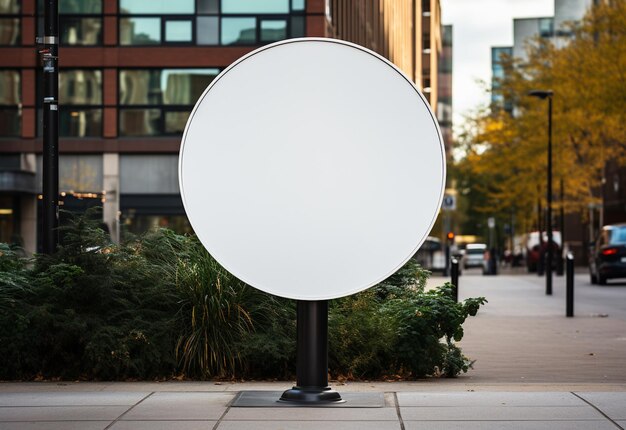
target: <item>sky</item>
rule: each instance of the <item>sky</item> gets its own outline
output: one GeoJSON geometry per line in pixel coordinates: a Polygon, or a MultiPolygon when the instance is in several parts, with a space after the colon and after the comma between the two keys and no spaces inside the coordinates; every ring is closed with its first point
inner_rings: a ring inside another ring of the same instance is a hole
{"type": "Polygon", "coordinates": [[[441,0],[442,24],[453,24],[453,104],[455,124],[460,124],[464,114],[481,105],[489,104],[489,96],[477,81],[481,80],[490,85],[491,75],[491,46],[511,46],[513,41],[513,18],[552,16],[554,12],[554,0],[441,0]]]}

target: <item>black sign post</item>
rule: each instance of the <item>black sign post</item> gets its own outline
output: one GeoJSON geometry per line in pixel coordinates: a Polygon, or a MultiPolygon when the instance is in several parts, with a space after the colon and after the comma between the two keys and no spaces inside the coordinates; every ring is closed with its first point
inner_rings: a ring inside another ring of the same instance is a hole
{"type": "Polygon", "coordinates": [[[314,405],[322,403],[339,403],[343,401],[339,393],[328,386],[328,300],[312,301],[298,300],[297,305],[297,353],[296,386],[284,392],[280,398],[280,402],[296,402],[305,405],[314,405]]]}

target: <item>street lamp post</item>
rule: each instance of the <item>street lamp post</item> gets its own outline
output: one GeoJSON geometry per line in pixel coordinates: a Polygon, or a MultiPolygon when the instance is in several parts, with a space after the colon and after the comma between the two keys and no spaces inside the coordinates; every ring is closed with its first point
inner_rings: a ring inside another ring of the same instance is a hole
{"type": "Polygon", "coordinates": [[[552,102],[553,90],[533,90],[528,92],[528,95],[542,99],[548,99],[548,146],[547,169],[547,220],[546,225],[547,237],[547,241],[546,278],[546,295],[552,295],[552,272],[553,250],[552,208],[552,102]]]}

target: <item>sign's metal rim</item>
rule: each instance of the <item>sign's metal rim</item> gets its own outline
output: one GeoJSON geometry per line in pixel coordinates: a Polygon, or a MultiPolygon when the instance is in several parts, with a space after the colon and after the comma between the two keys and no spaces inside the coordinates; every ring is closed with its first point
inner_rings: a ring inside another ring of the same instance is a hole
{"type": "MultiPolygon", "coordinates": [[[[179,187],[183,205],[186,211],[187,205],[183,182],[184,159],[183,155],[189,128],[202,101],[215,85],[230,71],[246,60],[264,51],[278,46],[297,43],[320,42],[337,44],[352,47],[372,56],[384,63],[397,73],[412,87],[426,107],[428,113],[436,131],[441,153],[441,188],[439,194],[437,207],[440,208],[445,194],[446,177],[447,173],[445,148],[441,131],[437,120],[428,102],[424,96],[406,74],[390,61],[377,53],[357,44],[346,41],[331,38],[313,37],[287,39],[263,46],[239,58],[223,70],[206,88],[194,106],[185,127],[181,141],[178,166],[179,187]]],[[[324,297],[302,297],[286,295],[280,295],[288,299],[303,300],[323,300],[339,298],[363,291],[383,281],[396,272],[416,253],[428,236],[436,221],[439,211],[435,211],[428,227],[425,231],[422,238],[418,241],[414,249],[394,268],[376,281],[341,294],[324,297]]],[[[239,279],[256,288],[254,284],[236,275],[239,279]]],[[[262,289],[262,291],[272,294],[276,293],[262,289]]],[[[214,257],[221,264],[219,259],[214,257]]]]}

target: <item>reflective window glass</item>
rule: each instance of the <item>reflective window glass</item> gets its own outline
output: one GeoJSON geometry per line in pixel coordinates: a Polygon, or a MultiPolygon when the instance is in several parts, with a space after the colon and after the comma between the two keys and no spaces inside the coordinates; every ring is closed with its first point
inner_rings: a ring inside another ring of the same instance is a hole
{"type": "Polygon", "coordinates": [[[66,45],[101,45],[102,23],[102,18],[87,18],[67,16],[60,16],[61,44],[66,45]]]}
{"type": "Polygon", "coordinates": [[[20,11],[20,0],[0,0],[0,14],[18,14],[20,11]]]}
{"type": "Polygon", "coordinates": [[[119,132],[120,136],[152,136],[161,134],[161,109],[135,109],[120,109],[119,114],[119,132]]]}
{"type": "Polygon", "coordinates": [[[294,38],[299,37],[306,37],[305,30],[305,16],[291,16],[291,32],[290,37],[294,38]]]}
{"type": "Polygon", "coordinates": [[[219,13],[219,0],[197,0],[197,13],[202,14],[215,14],[219,13]]]}
{"type": "Polygon", "coordinates": [[[102,14],[102,0],[59,0],[59,14],[102,14]]]}
{"type": "Polygon", "coordinates": [[[256,18],[222,18],[221,23],[221,41],[222,45],[250,45],[256,43],[256,18]]]}
{"type": "Polygon", "coordinates": [[[195,14],[194,0],[120,0],[120,14],[127,14],[195,14]]]}
{"type": "Polygon", "coordinates": [[[122,105],[154,105],[161,104],[160,70],[124,70],[120,72],[119,87],[119,103],[122,105]]]}
{"type": "Polygon", "coordinates": [[[0,107],[0,136],[9,137],[20,136],[21,132],[21,110],[17,109],[9,109],[0,107]]]}
{"type": "Polygon", "coordinates": [[[305,8],[305,0],[292,0],[292,9],[295,11],[303,11],[305,8]]]}
{"type": "Polygon", "coordinates": [[[219,45],[219,24],[218,26],[219,18],[217,17],[198,17],[196,20],[196,40],[197,44],[202,45],[219,45]]]}
{"type": "Polygon", "coordinates": [[[61,105],[69,104],[70,105],[93,105],[102,104],[102,74],[100,70],[61,70],[59,76],[59,101],[61,105]]]}
{"type": "Polygon", "coordinates": [[[120,45],[144,45],[159,44],[161,41],[161,22],[160,18],[121,18],[119,21],[119,27],[120,45]]]}
{"type": "Polygon", "coordinates": [[[165,22],[165,42],[192,42],[192,21],[173,20],[165,22]]]}
{"type": "Polygon", "coordinates": [[[219,73],[218,69],[163,69],[161,76],[161,87],[163,94],[163,104],[170,105],[193,105],[213,79],[219,73]]]}
{"type": "Polygon", "coordinates": [[[191,112],[190,111],[169,111],[165,112],[165,130],[164,130],[166,134],[182,134],[185,128],[188,119],[191,112]]]}
{"type": "Polygon", "coordinates": [[[73,155],[63,154],[59,156],[59,190],[85,192],[98,192],[102,190],[103,186],[103,166],[102,155],[88,155],[84,154],[78,155],[73,155]]]}
{"type": "Polygon", "coordinates": [[[0,105],[17,105],[21,103],[21,85],[20,72],[16,70],[0,70],[0,105]]]}
{"type": "Polygon", "coordinates": [[[267,13],[280,14],[285,14],[289,13],[289,0],[222,0],[222,14],[263,14],[267,13]]]}
{"type": "Polygon", "coordinates": [[[154,70],[124,70],[120,71],[119,90],[119,104],[124,105],[193,105],[205,89],[219,72],[218,69],[159,69],[154,70]]]}
{"type": "Polygon", "coordinates": [[[93,137],[102,135],[102,109],[76,109],[69,106],[61,107],[59,114],[59,135],[69,137],[93,137]]]}
{"type": "Polygon", "coordinates": [[[286,20],[263,20],[260,25],[261,29],[260,37],[262,42],[271,42],[281,40],[287,38],[287,24],[286,20]]]}
{"type": "Polygon", "coordinates": [[[0,18],[0,45],[14,45],[19,44],[20,28],[20,18],[0,18]]]}

